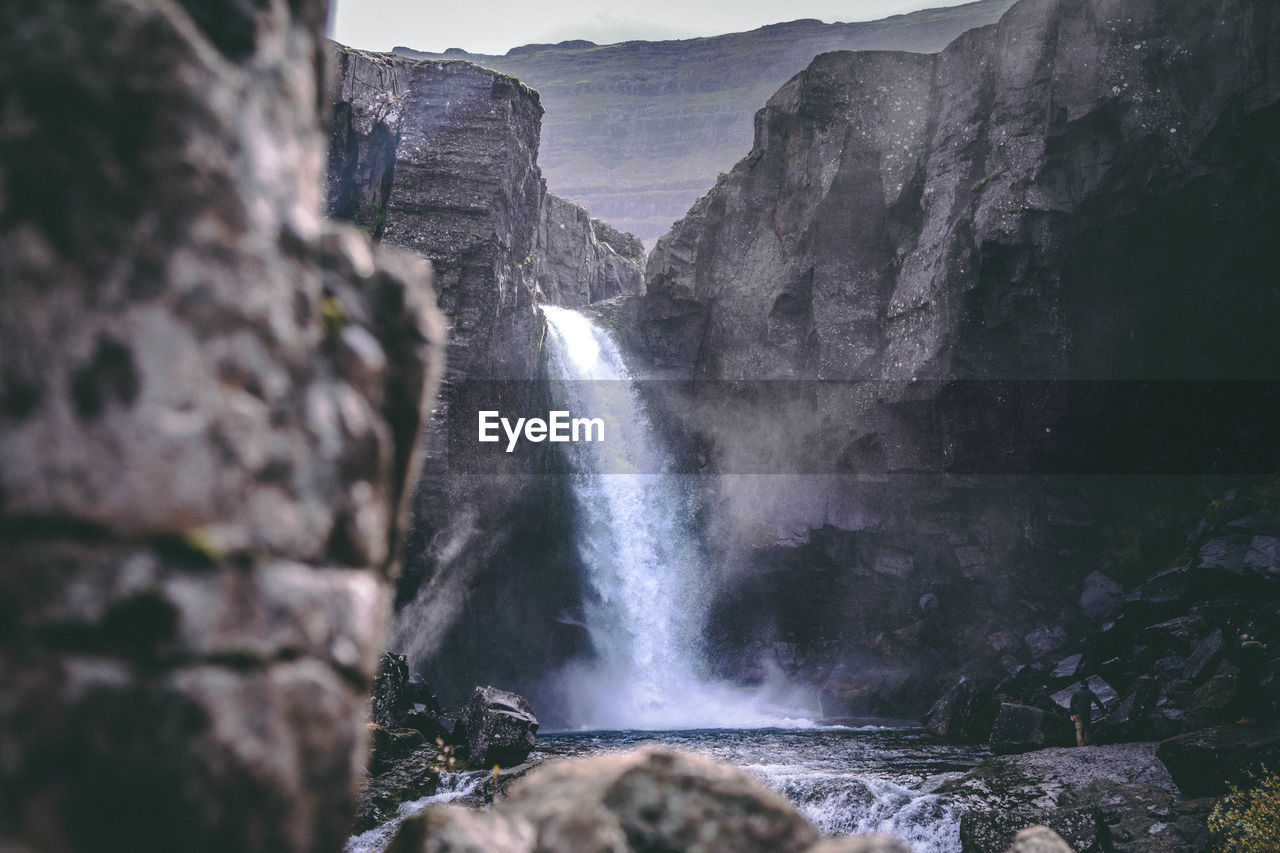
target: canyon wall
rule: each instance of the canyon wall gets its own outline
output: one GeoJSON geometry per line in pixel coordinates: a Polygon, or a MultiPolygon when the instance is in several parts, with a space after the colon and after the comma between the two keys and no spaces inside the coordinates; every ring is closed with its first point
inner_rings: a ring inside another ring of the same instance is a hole
{"type": "MultiPolygon", "coordinates": [[[[853,710],[909,711],[922,697],[919,675],[959,666],[1014,667],[1052,655],[1059,635],[1080,622],[1081,579],[1097,568],[1121,573],[1107,555],[1141,509],[1203,500],[1196,477],[1106,477],[1139,470],[1113,458],[1098,432],[1075,458],[1108,460],[1085,469],[1045,469],[1033,450],[1005,465],[1000,445],[1055,431],[1066,419],[1106,419],[1106,408],[1089,409],[1094,390],[1134,399],[1138,386],[1069,384],[1057,380],[1274,379],[1280,311],[1274,233],[1280,213],[1280,79],[1275,48],[1280,19],[1273,5],[1247,0],[1195,7],[1161,0],[1023,0],[993,25],[968,32],[936,56],[890,53],[826,53],[785,85],[757,115],[753,150],[679,221],[649,257],[647,295],[616,309],[632,346],[659,368],[696,380],[692,394],[674,394],[669,407],[698,438],[719,478],[712,524],[728,585],[713,632],[732,671],[757,671],[762,655],[851,699],[853,710]],[[777,380],[743,405],[738,381],[777,380]],[[874,686],[840,673],[885,672],[874,686]],[[775,640],[742,654],[745,644],[764,635],[775,640]]],[[[1251,404],[1241,410],[1176,412],[1195,424],[1241,417],[1251,404]]]]}
{"type": "Polygon", "coordinates": [[[424,61],[330,45],[337,72],[330,90],[333,112],[327,192],[330,216],[353,221],[379,241],[411,250],[431,260],[449,335],[447,367],[425,439],[429,454],[416,490],[391,644],[440,685],[446,699],[456,700],[478,680],[489,680],[537,697],[543,674],[587,650],[581,629],[556,618],[581,604],[578,558],[568,539],[569,507],[561,479],[544,475],[558,458],[547,444],[528,454],[505,454],[475,441],[478,409],[545,415],[551,404],[539,380],[545,329],[537,303],[578,305],[642,291],[644,255],[640,242],[546,191],[537,159],[542,108],[538,94],[512,77],[460,61],[424,61]]]}
{"type": "Polygon", "coordinates": [[[0,319],[0,645],[0,848],[41,850],[337,850],[349,829],[358,774],[367,759],[367,692],[384,643],[408,493],[417,469],[419,434],[442,367],[444,333],[426,265],[321,218],[324,2],[273,3],[268,13],[236,5],[124,2],[7,4],[0,13],[0,274],[6,307],[0,319]]]}
{"type": "Polygon", "coordinates": [[[551,189],[649,243],[662,235],[715,180],[718,173],[731,168],[751,142],[751,116],[770,95],[820,53],[836,50],[893,50],[937,52],[966,30],[991,23],[1012,4],[1012,0],[981,1],[856,23],[829,23],[808,19],[770,25],[748,32],[679,40],[598,45],[583,40],[516,47],[503,56],[473,54],[456,47],[438,55],[397,47],[394,53],[419,58],[464,59],[517,77],[540,92],[547,110],[543,131],[541,162],[551,189]]]}

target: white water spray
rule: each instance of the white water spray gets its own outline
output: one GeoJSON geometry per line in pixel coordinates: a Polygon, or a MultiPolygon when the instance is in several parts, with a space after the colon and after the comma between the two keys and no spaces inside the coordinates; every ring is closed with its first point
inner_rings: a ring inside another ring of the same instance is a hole
{"type": "Polygon", "coordinates": [[[548,342],[549,368],[556,404],[580,416],[605,418],[605,442],[562,444],[569,458],[577,517],[575,539],[594,594],[586,603],[586,625],[597,654],[597,660],[563,673],[569,718],[585,728],[660,729],[792,726],[805,723],[806,712],[787,709],[766,690],[750,692],[707,680],[701,646],[701,633],[715,580],[691,532],[695,504],[686,479],[674,473],[621,354],[610,336],[578,312],[544,305],[549,328],[548,342]]]}

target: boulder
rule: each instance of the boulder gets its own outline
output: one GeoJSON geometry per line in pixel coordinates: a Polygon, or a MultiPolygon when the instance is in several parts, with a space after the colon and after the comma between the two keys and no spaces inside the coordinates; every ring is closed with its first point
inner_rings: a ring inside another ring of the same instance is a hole
{"type": "Polygon", "coordinates": [[[1061,660],[1050,673],[1050,679],[1067,679],[1074,678],[1079,670],[1083,658],[1082,654],[1078,653],[1069,656],[1061,660]]]}
{"type": "MultiPolygon", "coordinates": [[[[573,850],[581,853],[674,850],[708,853],[731,850],[737,853],[807,852],[819,842],[818,832],[782,797],[742,771],[700,756],[648,747],[631,753],[603,755],[543,765],[513,785],[507,797],[481,816],[455,807],[433,807],[404,824],[389,850],[395,853],[455,850],[573,850]]],[[[834,850],[864,853],[896,853],[902,848],[870,840],[860,846],[836,846],[834,850]]]]}
{"type": "Polygon", "coordinates": [[[1099,571],[1094,571],[1085,578],[1083,589],[1078,602],[1086,618],[1097,624],[1101,624],[1112,618],[1117,614],[1124,599],[1124,590],[1116,581],[1099,571]]]}
{"type": "Polygon", "coordinates": [[[1182,793],[1190,797],[1219,796],[1227,792],[1228,784],[1249,785],[1250,775],[1266,767],[1280,767],[1280,726],[1242,727],[1228,725],[1192,732],[1163,741],[1156,752],[1182,793]]]}
{"type": "Polygon", "coordinates": [[[1000,707],[989,740],[992,751],[999,755],[1025,752],[1051,746],[1069,746],[1075,742],[1073,725],[1067,717],[1047,712],[1041,708],[1004,702],[1000,707]]]}
{"type": "Polygon", "coordinates": [[[963,678],[936,702],[922,720],[926,729],[933,735],[961,743],[982,743],[989,739],[997,708],[992,693],[992,685],[988,682],[963,678]]]}
{"type": "Polygon", "coordinates": [[[1152,714],[1159,696],[1160,684],[1156,677],[1144,676],[1136,680],[1126,695],[1106,718],[1099,721],[1095,727],[1095,737],[1098,743],[1113,743],[1161,739],[1178,733],[1156,724],[1156,719],[1152,714]]]}
{"type": "Polygon", "coordinates": [[[463,712],[462,723],[465,730],[470,763],[473,767],[482,768],[517,765],[525,760],[535,745],[535,736],[539,724],[528,702],[519,695],[489,686],[477,687],[463,712]]]}
{"type": "Polygon", "coordinates": [[[418,731],[429,741],[434,742],[438,739],[448,742],[452,741],[452,733],[455,721],[437,711],[431,710],[423,703],[415,703],[406,712],[403,717],[404,728],[418,731]]]}
{"type": "Polygon", "coordinates": [[[1159,573],[1128,594],[1122,606],[1122,615],[1133,622],[1145,625],[1157,620],[1170,618],[1184,611],[1184,603],[1191,587],[1191,572],[1188,566],[1178,566],[1159,573]]]}
{"type": "Polygon", "coordinates": [[[371,715],[373,723],[384,728],[399,728],[401,724],[406,702],[405,689],[409,680],[409,667],[405,656],[386,651],[382,657],[379,670],[375,678],[371,693],[371,715]]]}
{"type": "Polygon", "coordinates": [[[1024,642],[1027,648],[1035,658],[1041,658],[1063,648],[1068,640],[1068,634],[1062,626],[1042,626],[1025,635],[1024,642]]]}
{"type": "MultiPolygon", "coordinates": [[[[395,817],[401,804],[435,794],[439,784],[440,768],[437,759],[439,753],[436,744],[422,744],[421,737],[416,731],[411,733],[418,736],[417,747],[366,781],[361,791],[353,828],[356,833],[364,832],[395,817]]],[[[378,753],[380,757],[384,754],[380,749],[378,753]]]]}
{"type": "Polygon", "coordinates": [[[994,757],[982,762],[957,782],[946,785],[943,790],[961,813],[962,850],[1004,853],[1019,829],[1042,824],[1056,830],[1079,851],[1141,850],[1150,853],[1180,853],[1207,849],[1206,818],[1212,803],[1182,799],[1164,764],[1156,756],[1156,743],[1135,743],[1096,747],[1048,749],[1024,754],[994,757]]]}
{"type": "Polygon", "coordinates": [[[1063,838],[1051,829],[1044,826],[1035,826],[1019,831],[1007,853],[1076,853],[1063,838]]]}
{"type": "Polygon", "coordinates": [[[1186,709],[1188,722],[1195,728],[1203,728],[1232,722],[1238,710],[1239,682],[1239,670],[1229,662],[1222,661],[1215,672],[1214,676],[1196,688],[1186,709]]]}

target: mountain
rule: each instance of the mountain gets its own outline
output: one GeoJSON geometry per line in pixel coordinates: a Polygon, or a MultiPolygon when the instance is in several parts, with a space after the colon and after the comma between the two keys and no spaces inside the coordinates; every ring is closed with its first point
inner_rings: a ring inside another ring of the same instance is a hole
{"type": "Polygon", "coordinates": [[[752,144],[752,116],[776,90],[820,53],[836,50],[893,50],[937,52],[966,30],[994,22],[1014,0],[981,0],[966,5],[922,11],[871,22],[827,24],[816,20],[800,20],[722,36],[658,42],[635,41],[602,46],[582,41],[517,46],[503,56],[472,54],[456,48],[436,55],[398,46],[393,53],[419,58],[464,59],[514,76],[540,92],[545,112],[539,161],[550,190],[652,245],[714,182],[717,174],[730,168],[752,144]]]}

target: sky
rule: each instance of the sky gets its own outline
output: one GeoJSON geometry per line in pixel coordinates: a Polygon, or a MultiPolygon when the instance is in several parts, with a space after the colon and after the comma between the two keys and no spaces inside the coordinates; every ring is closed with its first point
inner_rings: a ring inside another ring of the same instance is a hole
{"type": "Polygon", "coordinates": [[[637,39],[654,40],[684,38],[750,30],[764,25],[803,18],[817,18],[828,22],[872,20],[925,8],[958,5],[965,0],[638,0],[556,0],[552,3],[516,0],[332,0],[330,34],[336,41],[365,50],[387,51],[398,44],[433,53],[457,46],[473,53],[502,54],[516,45],[586,39],[602,44],[637,39]]]}

